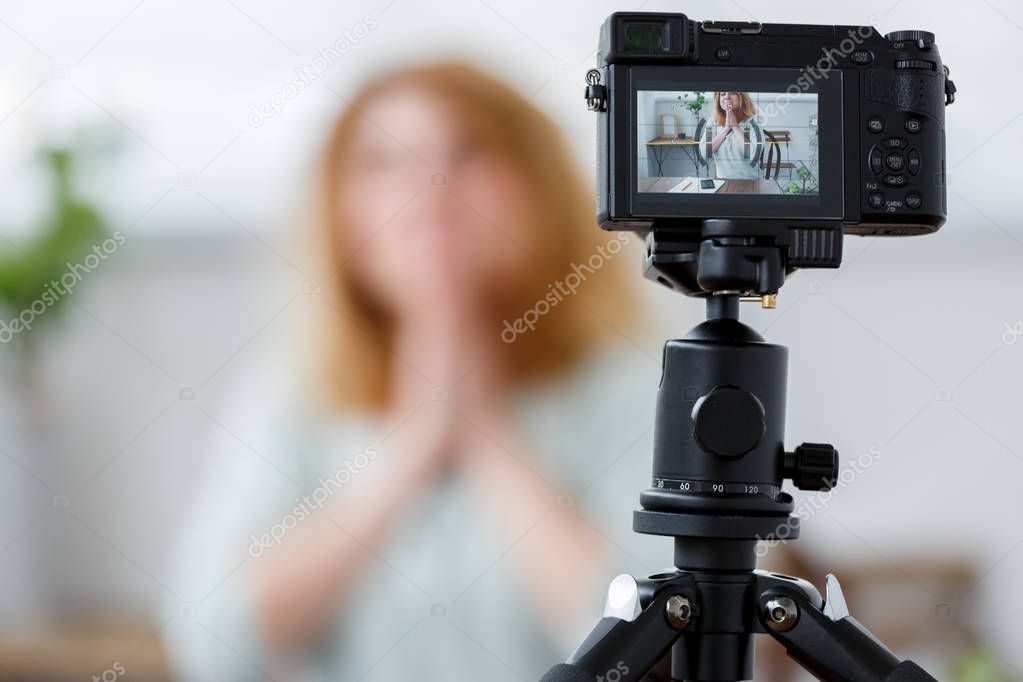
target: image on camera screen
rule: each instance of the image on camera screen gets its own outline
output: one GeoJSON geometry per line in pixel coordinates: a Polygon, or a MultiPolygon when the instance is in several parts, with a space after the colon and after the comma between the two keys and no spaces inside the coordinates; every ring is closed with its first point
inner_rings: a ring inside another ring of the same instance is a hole
{"type": "Polygon", "coordinates": [[[757,195],[819,195],[818,130],[818,93],[805,93],[638,90],[637,95],[637,191],[648,193],[701,193],[757,195]]]}

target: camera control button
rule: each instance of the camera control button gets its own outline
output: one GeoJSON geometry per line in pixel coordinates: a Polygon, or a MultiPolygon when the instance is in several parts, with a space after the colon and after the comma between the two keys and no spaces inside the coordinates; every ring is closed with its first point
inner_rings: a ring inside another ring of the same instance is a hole
{"type": "Polygon", "coordinates": [[[887,185],[893,187],[901,187],[905,185],[907,181],[906,177],[904,175],[894,174],[889,174],[882,177],[882,182],[887,185]]]}
{"type": "Polygon", "coordinates": [[[728,61],[732,58],[732,53],[728,47],[720,47],[716,50],[715,57],[720,61],[728,61]]]}
{"type": "Polygon", "coordinates": [[[896,151],[896,152],[889,152],[885,158],[885,164],[891,171],[901,171],[905,166],[906,160],[902,153],[896,151]]]}
{"type": "Polygon", "coordinates": [[[895,137],[891,137],[884,140],[884,147],[891,149],[905,149],[908,145],[907,139],[895,137]]]}
{"type": "Polygon", "coordinates": [[[905,124],[905,128],[907,132],[915,134],[921,130],[922,126],[922,121],[917,118],[911,118],[906,120],[905,124]]]}
{"type": "Polygon", "coordinates": [[[928,70],[932,71],[937,69],[935,62],[927,60],[917,59],[902,59],[895,61],[895,68],[899,70],[928,70]]]}
{"type": "Polygon", "coordinates": [[[921,158],[917,149],[910,149],[907,153],[907,167],[910,174],[917,175],[919,172],[921,164],[921,158]]]}
{"type": "Polygon", "coordinates": [[[869,163],[871,171],[876,175],[881,173],[883,170],[883,166],[884,158],[882,150],[879,147],[875,146],[871,150],[869,156],[869,163]]]}
{"type": "Polygon", "coordinates": [[[874,56],[872,52],[868,50],[854,50],[850,56],[850,60],[854,63],[862,65],[868,64],[872,62],[874,58],[874,56]]]}
{"type": "Polygon", "coordinates": [[[867,126],[869,131],[873,133],[879,133],[883,132],[885,125],[883,118],[876,115],[868,119],[867,126]]]}
{"type": "Polygon", "coordinates": [[[914,193],[908,193],[905,198],[905,204],[908,208],[913,209],[917,209],[921,207],[923,200],[920,194],[914,193]]]}
{"type": "Polygon", "coordinates": [[[875,209],[879,209],[883,207],[885,203],[885,199],[883,195],[878,192],[873,192],[868,197],[868,202],[869,206],[875,209]]]}

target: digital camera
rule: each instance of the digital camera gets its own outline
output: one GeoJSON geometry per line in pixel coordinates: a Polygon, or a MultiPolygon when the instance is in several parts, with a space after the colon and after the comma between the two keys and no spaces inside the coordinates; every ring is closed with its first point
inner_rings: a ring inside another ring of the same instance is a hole
{"type": "Polygon", "coordinates": [[[646,232],[655,227],[679,228],[707,219],[776,219],[799,225],[840,222],[843,232],[874,235],[913,235],[935,232],[946,220],[945,106],[954,100],[955,90],[931,33],[912,29],[882,35],[873,27],[694,21],[680,13],[613,13],[601,27],[597,68],[587,74],[586,104],[598,114],[598,221],[604,229],[646,232]]]}

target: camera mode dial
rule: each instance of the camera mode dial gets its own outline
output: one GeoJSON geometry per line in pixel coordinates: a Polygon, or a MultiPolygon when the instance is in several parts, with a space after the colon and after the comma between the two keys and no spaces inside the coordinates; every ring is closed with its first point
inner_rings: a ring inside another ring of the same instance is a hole
{"type": "Polygon", "coordinates": [[[935,44],[935,35],[931,32],[920,30],[901,30],[888,33],[885,37],[889,41],[893,43],[906,42],[913,42],[921,49],[929,49],[935,44]]]}

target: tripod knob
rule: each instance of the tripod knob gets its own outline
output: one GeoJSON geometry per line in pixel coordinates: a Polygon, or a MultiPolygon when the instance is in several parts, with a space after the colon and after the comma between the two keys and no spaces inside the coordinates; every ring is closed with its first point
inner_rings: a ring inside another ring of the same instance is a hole
{"type": "Polygon", "coordinates": [[[718,386],[697,400],[692,411],[695,438],[700,448],[707,452],[725,459],[737,459],[753,449],[759,444],[766,430],[764,406],[756,396],[735,386],[718,386]]]}
{"type": "Polygon", "coordinates": [[[824,491],[832,489],[836,483],[839,472],[838,451],[831,444],[803,443],[792,452],[785,455],[785,476],[791,479],[796,487],[802,490],[819,490],[824,491]]]}

